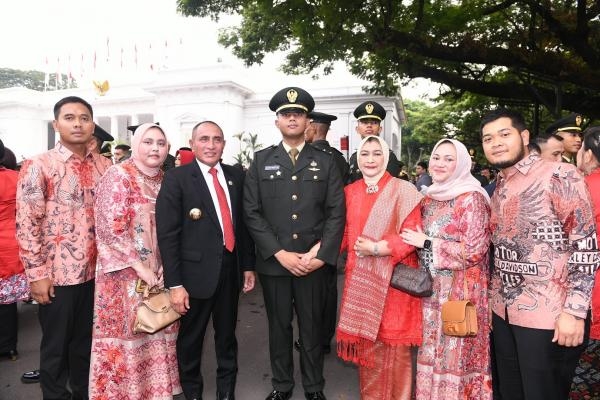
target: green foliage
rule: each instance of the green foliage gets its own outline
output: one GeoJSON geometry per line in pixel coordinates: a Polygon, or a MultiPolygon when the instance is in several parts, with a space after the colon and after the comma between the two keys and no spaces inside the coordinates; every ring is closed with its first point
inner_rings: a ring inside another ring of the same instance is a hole
{"type": "MultiPolygon", "coordinates": [[[[44,84],[45,75],[44,72],[31,70],[27,71],[18,70],[6,68],[0,68],[0,88],[23,87],[35,90],[42,91],[45,89],[44,84]]],[[[62,84],[59,85],[58,89],[72,88],[77,87],[76,81],[73,81],[70,86],[67,81],[67,75],[62,74],[62,84]]],[[[56,90],[56,74],[50,74],[49,79],[50,83],[46,90],[56,90]]]]}
{"type": "Polygon", "coordinates": [[[290,73],[305,73],[321,69],[325,73],[330,71],[334,61],[343,60],[355,75],[373,82],[369,91],[394,96],[402,80],[423,77],[447,85],[449,94],[460,97],[467,93],[489,99],[483,105],[504,103],[529,109],[545,109],[539,120],[557,118],[563,109],[580,112],[592,118],[600,118],[600,2],[596,1],[507,0],[413,1],[336,0],[178,0],[178,10],[185,15],[209,16],[216,19],[223,14],[241,14],[241,25],[222,30],[220,41],[248,64],[260,64],[267,53],[284,50],[288,54],[283,70],[290,73]]]}
{"type": "Polygon", "coordinates": [[[453,138],[463,142],[468,149],[473,149],[475,153],[475,161],[482,165],[487,164],[481,145],[480,134],[480,127],[481,113],[489,110],[498,106],[508,106],[522,113],[527,121],[531,121],[529,129],[534,135],[552,122],[552,116],[548,114],[539,116],[537,120],[533,109],[526,105],[498,103],[492,99],[468,93],[440,96],[438,103],[432,105],[421,101],[405,100],[404,105],[407,122],[402,127],[402,151],[401,158],[409,168],[413,168],[420,159],[429,159],[430,153],[437,141],[445,137],[453,138]]]}
{"type": "Polygon", "coordinates": [[[238,153],[234,157],[235,161],[240,164],[245,168],[249,167],[253,159],[254,153],[259,150],[264,146],[258,142],[258,134],[253,134],[249,132],[243,131],[239,133],[232,136],[239,140],[239,149],[238,153]]]}

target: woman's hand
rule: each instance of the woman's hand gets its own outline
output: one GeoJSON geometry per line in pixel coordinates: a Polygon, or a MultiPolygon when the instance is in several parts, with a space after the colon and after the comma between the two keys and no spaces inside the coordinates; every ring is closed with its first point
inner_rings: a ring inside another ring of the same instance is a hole
{"type": "Polygon", "coordinates": [[[423,248],[425,240],[432,240],[424,233],[423,233],[421,228],[417,226],[417,230],[404,229],[400,236],[401,236],[405,243],[414,246],[418,248],[423,248]]]}
{"type": "Polygon", "coordinates": [[[137,263],[132,266],[139,278],[146,282],[149,288],[153,288],[159,284],[159,279],[155,273],[152,270],[141,263],[137,263]]]}
{"type": "Polygon", "coordinates": [[[356,241],[354,245],[353,249],[358,257],[370,256],[375,255],[380,255],[378,249],[379,251],[379,243],[365,237],[359,236],[356,241]]]}

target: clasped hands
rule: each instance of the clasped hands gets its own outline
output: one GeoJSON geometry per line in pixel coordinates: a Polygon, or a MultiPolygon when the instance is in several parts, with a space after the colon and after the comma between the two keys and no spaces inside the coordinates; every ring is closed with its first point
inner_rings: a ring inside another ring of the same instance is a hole
{"type": "Polygon", "coordinates": [[[324,262],[316,257],[319,249],[320,249],[320,242],[312,247],[307,253],[300,253],[281,250],[274,255],[281,265],[294,275],[299,277],[308,275],[310,273],[323,266],[324,262]]]}
{"type": "Polygon", "coordinates": [[[375,242],[372,240],[362,236],[359,236],[356,240],[353,249],[357,257],[361,258],[367,256],[380,255],[375,253],[375,248],[379,242],[375,242]]]}

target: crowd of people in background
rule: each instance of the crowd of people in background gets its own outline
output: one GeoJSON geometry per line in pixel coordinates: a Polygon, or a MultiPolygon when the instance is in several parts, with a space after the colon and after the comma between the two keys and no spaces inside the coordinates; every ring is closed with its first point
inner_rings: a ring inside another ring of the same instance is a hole
{"type": "Polygon", "coordinates": [[[574,113],[553,123],[543,134],[533,138],[521,114],[501,107],[482,116],[480,135],[487,165],[479,166],[463,143],[440,134],[428,160],[419,160],[412,175],[380,136],[387,111],[375,101],[362,102],[354,111],[361,143],[348,160],[326,140],[334,116],[316,111],[313,97],[300,87],[287,87],[277,92],[269,103],[282,142],[256,152],[248,170],[222,163],[225,135],[218,123],[202,120],[190,132],[190,144],[169,155],[168,133],[155,122],[134,126],[131,145],[118,144],[111,153],[105,145],[115,139],[93,121],[93,106],[79,97],[69,96],[55,103],[53,127],[61,138],[53,149],[24,161],[19,173],[13,152],[0,144],[0,356],[17,359],[17,302],[29,298],[38,303],[42,335],[39,370],[27,372],[22,379],[40,383],[43,399],[170,399],[181,394],[188,400],[203,398],[202,364],[207,323],[213,318],[217,400],[235,400],[238,350],[236,335],[239,295],[261,285],[267,317],[272,389],[265,400],[290,400],[296,387],[292,351],[299,351],[301,386],[306,400],[325,400],[324,356],[334,347],[338,357],[358,366],[360,399],[369,400],[538,400],[577,399],[580,387],[600,391],[597,376],[585,373],[600,354],[600,259],[597,231],[600,221],[600,126],[581,130],[582,117],[574,113]],[[154,333],[138,332],[134,325],[138,308],[151,293],[165,292],[181,319],[154,333]],[[478,333],[463,338],[443,332],[442,306],[451,299],[469,299],[476,313],[478,333]],[[421,298],[389,285],[396,264],[428,270],[432,278],[432,295],[421,298]],[[339,314],[337,280],[339,259],[346,259],[339,314]],[[292,337],[295,316],[299,337],[292,337]]]}

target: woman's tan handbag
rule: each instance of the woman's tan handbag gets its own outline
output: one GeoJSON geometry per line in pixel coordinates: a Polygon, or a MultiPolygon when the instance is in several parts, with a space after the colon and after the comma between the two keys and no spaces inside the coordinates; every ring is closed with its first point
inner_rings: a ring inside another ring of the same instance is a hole
{"type": "Polygon", "coordinates": [[[450,300],[442,305],[442,326],[444,335],[465,337],[470,336],[476,336],[478,328],[477,323],[477,317],[475,307],[469,300],[450,300]]]}
{"type": "MultiPolygon", "coordinates": [[[[442,305],[441,313],[442,317],[442,327],[444,335],[463,337],[476,336],[478,331],[476,309],[473,303],[468,300],[449,300],[442,305]]],[[[466,269],[464,263],[464,248],[463,250],[463,298],[468,298],[468,291],[466,277],[466,269]]],[[[454,282],[454,274],[453,279],[454,282]]]]}
{"type": "Polygon", "coordinates": [[[148,288],[146,287],[142,304],[138,308],[133,330],[136,333],[147,333],[152,334],[172,324],[182,316],[172,308],[170,302],[168,290],[162,290],[155,294],[150,294],[148,288]]]}

